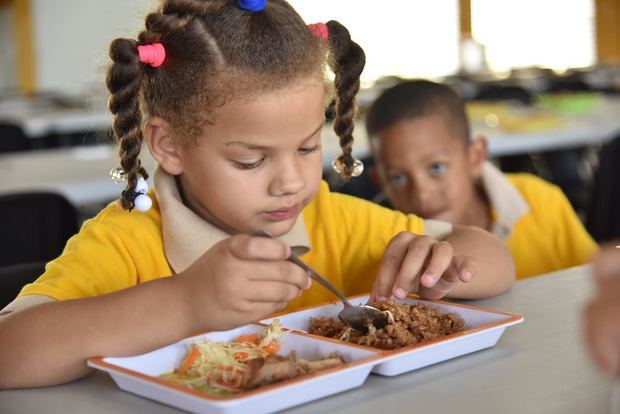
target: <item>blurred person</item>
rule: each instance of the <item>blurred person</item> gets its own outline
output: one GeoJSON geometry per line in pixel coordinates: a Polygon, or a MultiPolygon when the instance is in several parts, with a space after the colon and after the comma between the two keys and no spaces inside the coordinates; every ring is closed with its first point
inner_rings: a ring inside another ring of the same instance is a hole
{"type": "Polygon", "coordinates": [[[616,378],[620,377],[620,240],[614,244],[603,246],[593,262],[593,274],[596,285],[596,293],[586,307],[584,313],[584,335],[587,346],[595,362],[604,372],[616,378]]]}
{"type": "Polygon", "coordinates": [[[533,175],[524,173],[504,174],[487,160],[487,142],[482,138],[471,140],[464,102],[450,87],[424,80],[414,80],[401,83],[387,90],[372,104],[366,119],[367,131],[376,166],[371,172],[374,180],[381,187],[390,207],[425,218],[450,222],[454,224],[477,226],[492,232],[506,243],[514,258],[518,279],[588,263],[597,249],[597,245],[578,218],[570,203],[560,188],[533,175]]]}

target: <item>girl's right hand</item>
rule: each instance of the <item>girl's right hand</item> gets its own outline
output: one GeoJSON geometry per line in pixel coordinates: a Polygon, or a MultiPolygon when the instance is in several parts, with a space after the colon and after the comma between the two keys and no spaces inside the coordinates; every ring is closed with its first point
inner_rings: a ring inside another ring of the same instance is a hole
{"type": "Polygon", "coordinates": [[[300,267],[286,260],[291,252],[290,247],[280,240],[246,235],[234,235],[216,244],[177,277],[184,293],[182,300],[188,307],[190,323],[196,330],[225,330],[258,320],[282,308],[291,300],[299,296],[312,285],[310,279],[300,267]]]}

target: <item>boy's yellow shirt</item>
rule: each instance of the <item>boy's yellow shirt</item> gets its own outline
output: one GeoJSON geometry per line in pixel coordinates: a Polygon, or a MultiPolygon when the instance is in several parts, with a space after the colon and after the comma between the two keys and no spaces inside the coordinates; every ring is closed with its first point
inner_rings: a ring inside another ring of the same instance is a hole
{"type": "Polygon", "coordinates": [[[570,203],[560,188],[530,174],[504,174],[508,180],[517,190],[529,206],[529,210],[514,223],[511,233],[505,240],[515,262],[517,279],[521,279],[570,267],[584,264],[590,262],[598,247],[577,216],[570,203]]]}
{"type": "MultiPolygon", "coordinates": [[[[24,287],[19,296],[32,295],[43,295],[59,300],[97,296],[134,286],[139,283],[173,275],[174,271],[166,257],[162,232],[162,215],[158,201],[151,192],[154,204],[147,213],[123,211],[116,202],[110,204],[95,217],[85,222],[80,232],[69,240],[62,255],[48,264],[45,273],[35,282],[24,287]]],[[[317,196],[303,211],[303,220],[311,245],[311,251],[302,257],[305,262],[329,279],[347,295],[370,292],[385,249],[391,237],[401,231],[408,231],[424,235],[425,223],[420,217],[397,212],[357,198],[330,192],[324,181],[317,196]]],[[[332,294],[315,283],[312,288],[297,299],[289,303],[287,310],[335,299],[332,294]]],[[[194,229],[188,228],[183,230],[190,234],[194,229]]]]}

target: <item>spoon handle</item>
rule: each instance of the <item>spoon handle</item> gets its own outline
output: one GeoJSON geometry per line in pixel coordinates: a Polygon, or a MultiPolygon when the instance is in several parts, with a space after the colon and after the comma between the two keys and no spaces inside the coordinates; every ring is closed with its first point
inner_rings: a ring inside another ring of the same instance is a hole
{"type": "MultiPolygon", "coordinates": [[[[303,269],[308,276],[329,290],[337,296],[343,303],[346,308],[352,306],[347,299],[338,288],[336,288],[333,284],[323,277],[317,272],[306,264],[297,256],[292,252],[287,260],[297,265],[303,269]]],[[[266,231],[260,230],[254,234],[255,236],[273,238],[273,235],[266,231]]]]}
{"type": "Polygon", "coordinates": [[[304,269],[307,275],[314,280],[329,290],[337,296],[338,296],[345,306],[352,306],[348,301],[348,299],[343,295],[341,291],[337,288],[329,281],[323,277],[305,263],[295,255],[291,254],[287,260],[288,260],[304,269]]]}

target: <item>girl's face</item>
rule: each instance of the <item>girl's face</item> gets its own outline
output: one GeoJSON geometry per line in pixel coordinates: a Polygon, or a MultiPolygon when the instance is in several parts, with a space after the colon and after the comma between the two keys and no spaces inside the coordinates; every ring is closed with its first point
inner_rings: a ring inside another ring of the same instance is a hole
{"type": "Polygon", "coordinates": [[[267,93],[251,99],[239,98],[231,100],[217,110],[214,124],[205,127],[197,145],[177,146],[179,162],[177,171],[168,171],[178,176],[186,203],[196,213],[227,232],[253,233],[259,230],[267,230],[278,237],[291,229],[302,210],[318,192],[322,175],[321,135],[324,124],[324,85],[322,79],[312,79],[287,89],[267,93]]]}
{"type": "Polygon", "coordinates": [[[372,139],[381,183],[394,207],[406,213],[413,213],[428,219],[435,219],[460,224],[467,224],[469,214],[468,209],[473,203],[475,178],[480,174],[484,155],[474,143],[467,146],[447,128],[445,120],[439,116],[428,116],[409,120],[403,120],[380,132],[372,139]]]}

